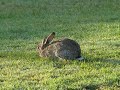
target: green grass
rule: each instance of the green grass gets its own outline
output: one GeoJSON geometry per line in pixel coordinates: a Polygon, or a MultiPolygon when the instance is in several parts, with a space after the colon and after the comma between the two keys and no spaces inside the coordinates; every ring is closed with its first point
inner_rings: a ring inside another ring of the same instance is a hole
{"type": "Polygon", "coordinates": [[[0,90],[80,90],[87,89],[94,90],[98,89],[103,90],[119,90],[120,86],[118,82],[120,81],[120,0],[0,0],[0,90]],[[56,32],[56,40],[63,37],[67,37],[77,41],[81,46],[82,54],[85,59],[83,61],[69,60],[54,60],[47,58],[43,58],[39,57],[36,48],[38,43],[47,35],[53,31],[56,32]]]}

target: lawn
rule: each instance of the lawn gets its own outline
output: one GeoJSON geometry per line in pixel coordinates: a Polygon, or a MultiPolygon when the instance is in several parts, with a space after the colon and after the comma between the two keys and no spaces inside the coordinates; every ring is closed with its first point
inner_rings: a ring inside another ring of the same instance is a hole
{"type": "Polygon", "coordinates": [[[95,89],[102,90],[120,90],[120,1],[118,0],[0,0],[0,90],[84,90],[97,90],[95,89]],[[70,60],[53,60],[49,58],[42,58],[38,56],[38,52],[36,50],[37,45],[42,41],[42,39],[53,31],[56,32],[56,39],[67,37],[76,41],[80,44],[82,52],[82,56],[84,57],[84,61],[70,60]]]}

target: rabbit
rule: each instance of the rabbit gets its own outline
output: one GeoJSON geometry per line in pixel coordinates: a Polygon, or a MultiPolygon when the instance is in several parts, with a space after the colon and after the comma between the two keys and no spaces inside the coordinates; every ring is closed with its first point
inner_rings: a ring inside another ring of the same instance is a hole
{"type": "Polygon", "coordinates": [[[45,40],[41,41],[43,42],[39,44],[37,48],[39,53],[39,56],[42,57],[48,57],[57,58],[64,59],[73,60],[75,59],[78,60],[76,59],[81,60],[84,58],[82,57],[81,56],[81,50],[79,45],[76,41],[66,38],[60,40],[54,41],[52,41],[55,36],[55,32],[53,32],[47,37],[43,39],[45,40]]]}

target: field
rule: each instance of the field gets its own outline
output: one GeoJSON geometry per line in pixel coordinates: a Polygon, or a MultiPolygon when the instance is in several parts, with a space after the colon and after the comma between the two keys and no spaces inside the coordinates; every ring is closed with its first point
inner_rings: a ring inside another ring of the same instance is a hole
{"type": "Polygon", "coordinates": [[[0,90],[84,90],[120,90],[120,1],[118,0],[0,0],[0,90]],[[76,41],[81,45],[82,55],[85,59],[83,61],[73,60],[53,60],[49,58],[42,58],[38,56],[38,52],[36,50],[37,45],[42,41],[44,37],[51,33],[52,31],[56,32],[56,39],[61,39],[59,38],[67,37],[76,41]]]}

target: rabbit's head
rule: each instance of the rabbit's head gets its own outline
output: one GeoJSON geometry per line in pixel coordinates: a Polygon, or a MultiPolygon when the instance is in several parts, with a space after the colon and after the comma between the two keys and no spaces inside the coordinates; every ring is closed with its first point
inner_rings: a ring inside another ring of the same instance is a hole
{"type": "Polygon", "coordinates": [[[46,48],[48,46],[55,36],[55,32],[52,32],[52,33],[45,38],[44,38],[40,47],[37,47],[42,50],[46,48]]]}

